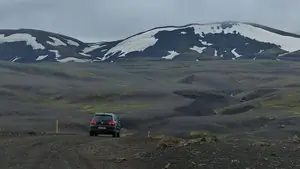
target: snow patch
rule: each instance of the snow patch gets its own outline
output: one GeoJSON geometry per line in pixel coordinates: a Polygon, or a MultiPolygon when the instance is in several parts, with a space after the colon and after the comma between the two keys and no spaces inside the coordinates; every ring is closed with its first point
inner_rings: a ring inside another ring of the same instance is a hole
{"type": "Polygon", "coordinates": [[[214,52],[214,56],[217,57],[218,55],[218,51],[216,49],[214,52]]]}
{"type": "Polygon", "coordinates": [[[172,60],[175,56],[179,55],[180,54],[175,51],[168,51],[169,53],[169,55],[161,57],[164,59],[172,60]]]}
{"type": "Polygon", "coordinates": [[[36,37],[31,36],[30,34],[22,33],[18,33],[14,34],[11,35],[7,36],[6,36],[2,34],[0,34],[0,43],[5,43],[16,42],[25,41],[27,45],[33,46],[31,47],[34,49],[45,49],[45,47],[41,44],[36,41],[36,37]]]}
{"type": "Polygon", "coordinates": [[[99,48],[101,48],[105,46],[106,45],[101,45],[95,44],[97,45],[92,45],[88,47],[86,47],[81,51],[84,53],[88,53],[93,51],[99,48]]]}
{"type": "Polygon", "coordinates": [[[194,46],[191,48],[190,49],[195,51],[199,53],[200,54],[202,54],[204,49],[206,49],[206,47],[202,47],[194,46]]]}
{"type": "Polygon", "coordinates": [[[261,50],[257,53],[261,53],[265,51],[266,50],[261,50]]]}
{"type": "Polygon", "coordinates": [[[22,58],[20,57],[16,57],[9,62],[15,62],[20,59],[22,58]]]}
{"type": "Polygon", "coordinates": [[[179,33],[181,34],[186,34],[188,33],[183,31],[181,32],[179,33]]]}
{"type": "Polygon", "coordinates": [[[287,52],[287,53],[280,54],[277,56],[281,57],[279,56],[284,56],[288,54],[291,54],[287,52]]]}
{"type": "Polygon", "coordinates": [[[68,62],[81,62],[81,63],[85,62],[89,62],[91,60],[80,59],[72,57],[68,57],[66,58],[65,58],[57,60],[59,62],[65,63],[68,62]]]}
{"type": "Polygon", "coordinates": [[[103,58],[104,60],[108,58],[116,53],[121,52],[121,55],[118,57],[123,57],[127,54],[133,52],[137,52],[135,51],[141,52],[150,47],[154,45],[155,45],[158,40],[158,39],[155,38],[155,36],[158,32],[163,30],[166,31],[172,31],[177,29],[179,28],[162,28],[160,29],[156,29],[137,35],[134,36],[130,38],[126,39],[119,43],[114,47],[107,51],[103,58]]]}
{"type": "Polygon", "coordinates": [[[66,39],[68,44],[75,46],[79,46],[79,43],[76,42],[72,40],[66,39]]]}
{"type": "Polygon", "coordinates": [[[269,43],[275,44],[281,46],[281,49],[291,52],[298,50],[299,50],[300,42],[300,38],[298,38],[290,36],[283,36],[279,34],[274,33],[261,28],[256,27],[248,24],[240,23],[233,24],[231,27],[228,27],[224,29],[212,29],[212,28],[217,26],[221,26],[221,24],[217,23],[214,24],[200,25],[192,25],[193,28],[194,26],[195,33],[201,35],[199,36],[204,37],[206,33],[207,34],[211,33],[214,34],[224,32],[224,34],[234,34],[235,32],[240,34],[240,35],[260,42],[269,43]]]}
{"type": "Polygon", "coordinates": [[[204,45],[210,46],[214,44],[212,44],[207,42],[200,39],[199,41],[204,45]]]}
{"type": "Polygon", "coordinates": [[[243,55],[241,55],[236,52],[236,48],[235,48],[231,50],[231,53],[236,57],[234,58],[238,58],[242,56],[243,55]]]}
{"type": "Polygon", "coordinates": [[[92,55],[88,54],[82,52],[80,53],[79,54],[90,57],[92,55]]]}
{"type": "Polygon", "coordinates": [[[57,58],[61,57],[61,56],[57,50],[49,50],[50,52],[54,52],[55,54],[56,59],[57,58]]]}
{"type": "Polygon", "coordinates": [[[45,58],[49,56],[47,55],[43,55],[41,56],[37,56],[39,57],[35,60],[39,60],[37,61],[41,60],[45,59],[45,58]]]}
{"type": "Polygon", "coordinates": [[[53,40],[54,42],[47,41],[47,43],[53,46],[67,46],[67,44],[66,44],[60,40],[54,37],[49,36],[49,38],[53,40]]]}

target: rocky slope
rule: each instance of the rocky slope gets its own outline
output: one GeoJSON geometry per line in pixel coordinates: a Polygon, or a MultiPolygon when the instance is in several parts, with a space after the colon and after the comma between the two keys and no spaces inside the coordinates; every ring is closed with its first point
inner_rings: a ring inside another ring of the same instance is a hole
{"type": "Polygon", "coordinates": [[[300,35],[290,33],[271,28],[261,25],[251,23],[233,22],[219,22],[221,23],[199,24],[191,24],[183,26],[169,26],[156,28],[139,33],[124,39],[111,42],[85,43],[73,38],[54,33],[37,30],[26,29],[12,30],[0,30],[0,59],[15,62],[21,62],[32,63],[45,61],[66,62],[72,61],[79,62],[109,61],[124,60],[139,57],[168,60],[180,60],[225,59],[279,59],[298,60],[300,48],[300,35]]]}

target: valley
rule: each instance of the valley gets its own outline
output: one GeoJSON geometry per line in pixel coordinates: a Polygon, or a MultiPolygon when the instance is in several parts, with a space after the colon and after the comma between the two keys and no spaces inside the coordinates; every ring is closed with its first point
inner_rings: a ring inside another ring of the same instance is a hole
{"type": "Polygon", "coordinates": [[[86,129],[91,113],[104,111],[115,112],[119,114],[124,124],[128,129],[145,133],[150,129],[157,134],[165,134],[182,137],[189,137],[197,133],[206,132],[224,135],[252,133],[250,137],[286,138],[298,133],[299,108],[298,99],[300,89],[298,76],[300,68],[299,62],[279,61],[205,61],[201,62],[185,61],[163,62],[147,60],[137,60],[129,62],[113,63],[68,63],[60,64],[52,63],[28,64],[8,63],[4,62],[0,63],[1,85],[0,83],[1,101],[0,127],[4,131],[17,130],[43,132],[54,131],[55,120],[60,120],[62,130],[73,132],[86,129]],[[17,121],[18,125],[10,122],[17,121]]]}
{"type": "Polygon", "coordinates": [[[182,61],[162,62],[144,58],[120,63],[51,63],[29,64],[0,62],[0,102],[1,106],[0,119],[0,168],[77,168],[86,169],[100,168],[115,169],[120,167],[129,169],[140,168],[184,168],[188,169],[195,168],[257,168],[261,167],[274,168],[297,168],[299,161],[296,155],[299,148],[299,113],[300,109],[299,98],[300,93],[299,83],[300,63],[287,61],[253,60],[204,61],[200,62],[182,61]],[[121,138],[102,137],[88,137],[88,122],[92,114],[99,111],[115,112],[119,115],[125,128],[121,138]],[[55,134],[55,120],[59,120],[59,133],[55,134]],[[146,136],[150,130],[150,137],[146,136]]]}

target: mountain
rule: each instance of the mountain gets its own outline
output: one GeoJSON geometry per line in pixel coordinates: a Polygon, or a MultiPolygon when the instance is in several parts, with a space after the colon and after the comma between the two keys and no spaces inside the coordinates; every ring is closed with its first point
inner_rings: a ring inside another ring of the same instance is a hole
{"type": "Polygon", "coordinates": [[[286,32],[265,26],[251,23],[227,21],[229,22],[223,22],[204,24],[191,24],[183,26],[168,26],[155,28],[136,34],[125,39],[109,42],[89,43],[85,43],[77,39],[55,33],[38,30],[27,29],[7,30],[0,30],[0,60],[15,62],[31,63],[47,61],[56,62],[67,62],[72,61],[79,62],[114,61],[140,57],[141,58],[148,58],[168,60],[183,60],[240,59],[277,59],[299,60],[300,54],[300,35],[286,32]]]}
{"type": "Polygon", "coordinates": [[[73,60],[80,61],[82,57],[83,60],[88,58],[82,53],[80,49],[88,46],[88,45],[76,39],[58,34],[54,33],[37,30],[25,29],[19,29],[17,30],[0,30],[0,60],[5,60],[13,62],[30,62],[53,61],[57,61],[62,62],[72,60],[73,56],[73,60]]]}

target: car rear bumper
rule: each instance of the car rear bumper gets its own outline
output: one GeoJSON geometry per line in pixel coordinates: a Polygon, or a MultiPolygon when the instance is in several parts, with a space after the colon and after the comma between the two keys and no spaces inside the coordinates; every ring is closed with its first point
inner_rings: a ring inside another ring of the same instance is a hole
{"type": "Polygon", "coordinates": [[[107,127],[104,129],[100,129],[97,127],[91,127],[90,130],[90,132],[92,132],[96,134],[112,134],[116,132],[118,131],[114,128],[111,128],[107,127]]]}

